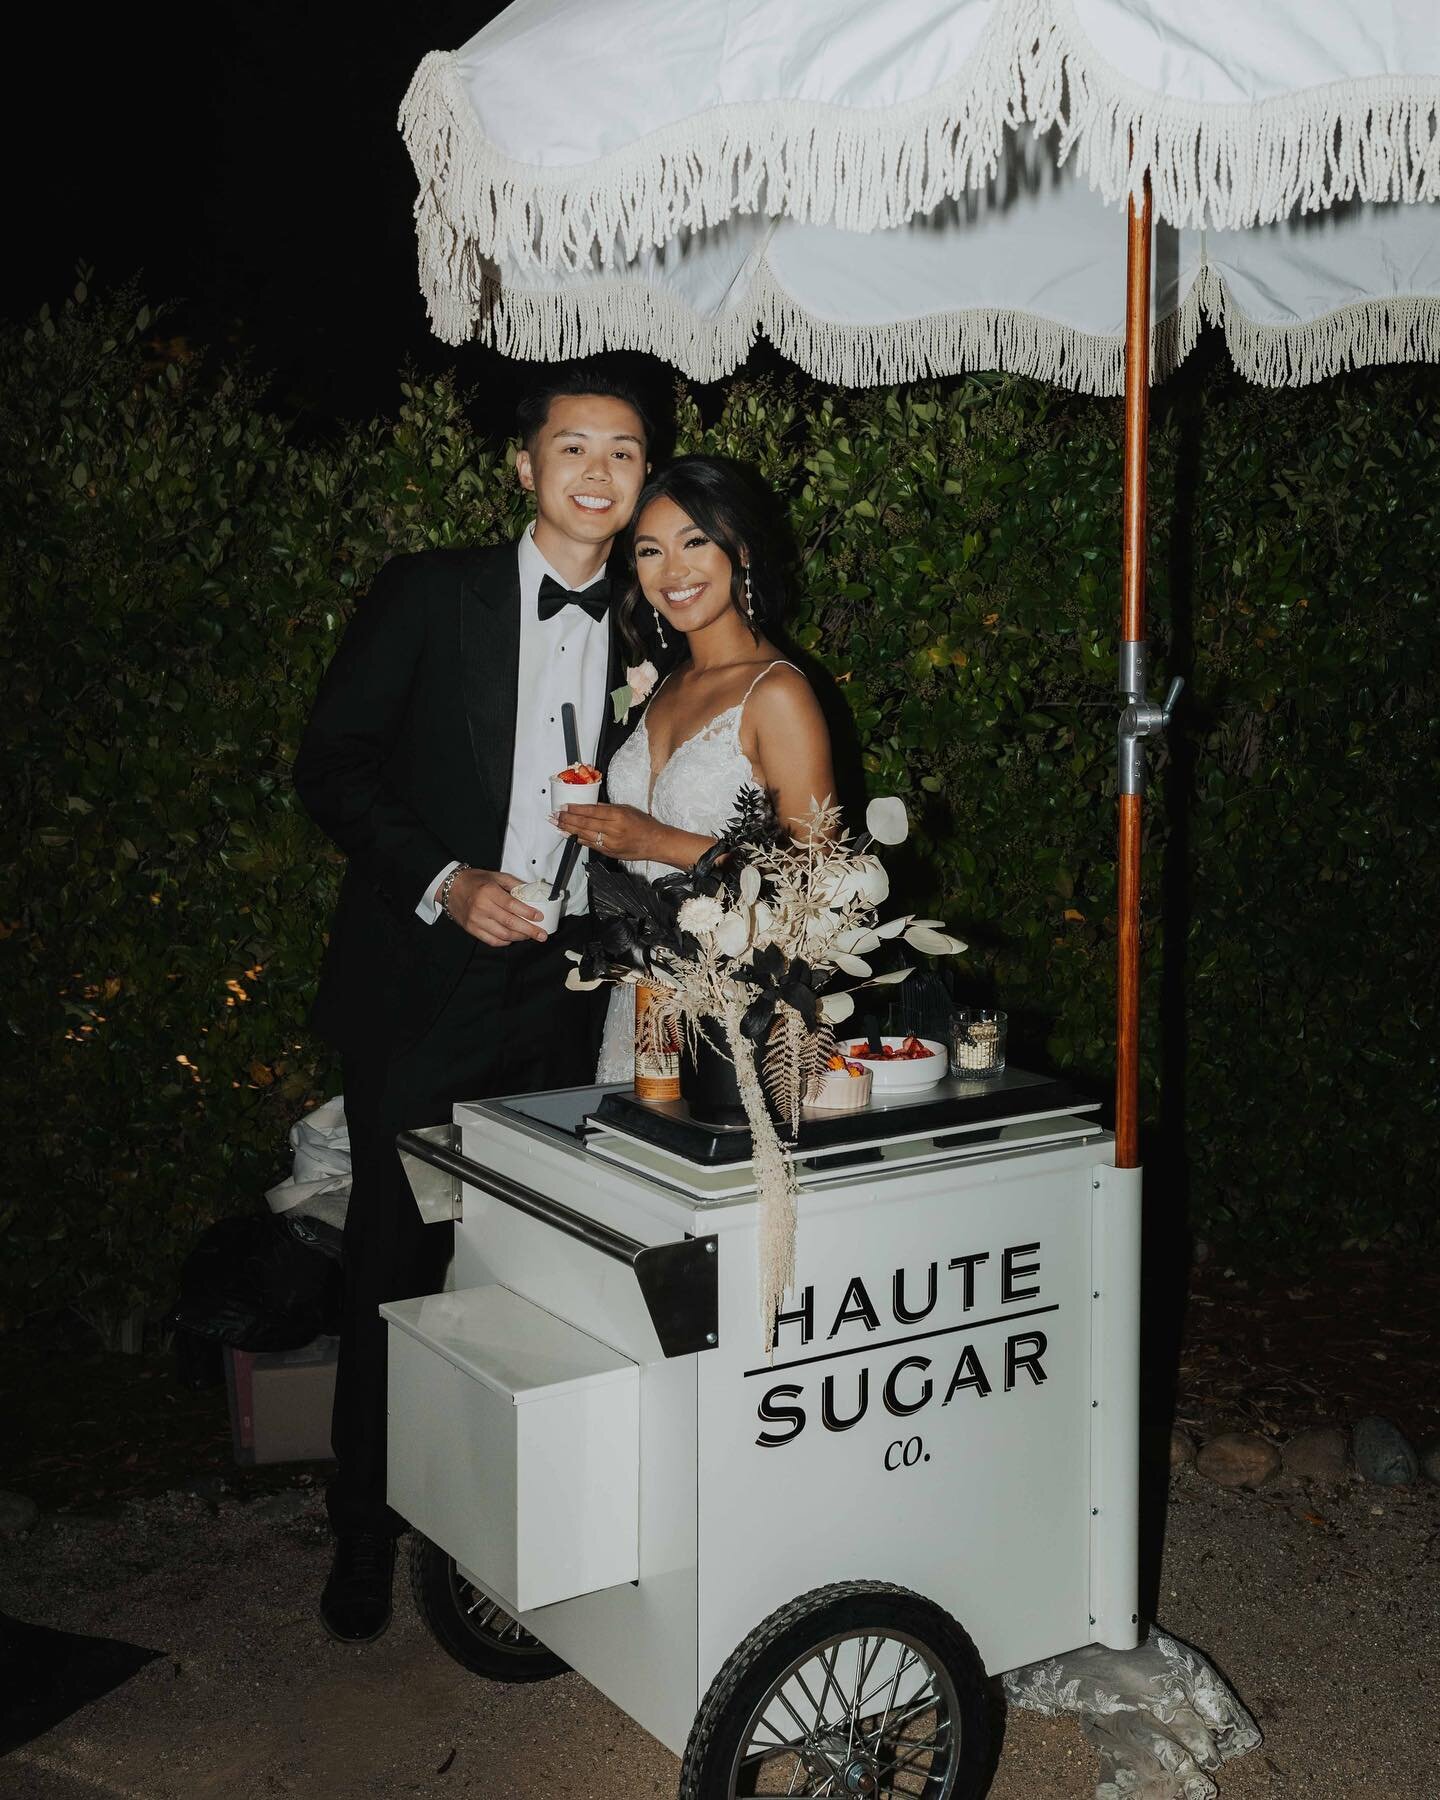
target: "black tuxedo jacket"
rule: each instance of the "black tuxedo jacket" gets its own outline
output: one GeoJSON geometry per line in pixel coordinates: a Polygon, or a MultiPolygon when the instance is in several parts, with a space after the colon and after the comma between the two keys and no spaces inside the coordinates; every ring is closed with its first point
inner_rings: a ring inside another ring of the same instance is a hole
{"type": "MultiPolygon", "coordinates": [[[[361,603],[322,681],[294,768],[296,788],[307,810],[348,859],[310,1023],[345,1052],[401,1051],[424,1034],[473,957],[504,957],[442,919],[429,926],[414,913],[427,885],[450,860],[498,870],[508,813],[517,708],[534,702],[517,693],[520,607],[517,545],[508,543],[494,548],[430,551],[388,562],[361,603]]],[[[609,690],[623,679],[617,634],[612,623],[609,690]]],[[[616,732],[607,698],[601,759],[608,758],[616,732]]]]}

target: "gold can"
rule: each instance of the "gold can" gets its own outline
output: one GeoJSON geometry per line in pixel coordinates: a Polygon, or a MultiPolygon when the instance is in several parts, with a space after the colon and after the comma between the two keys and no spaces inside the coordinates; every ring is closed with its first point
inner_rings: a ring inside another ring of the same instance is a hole
{"type": "Polygon", "coordinates": [[[659,1018],[657,1005],[670,991],[641,983],[635,989],[635,1062],[634,1091],[637,1098],[649,1101],[679,1100],[680,1095],[679,1060],[679,1043],[672,1023],[659,1018]]]}

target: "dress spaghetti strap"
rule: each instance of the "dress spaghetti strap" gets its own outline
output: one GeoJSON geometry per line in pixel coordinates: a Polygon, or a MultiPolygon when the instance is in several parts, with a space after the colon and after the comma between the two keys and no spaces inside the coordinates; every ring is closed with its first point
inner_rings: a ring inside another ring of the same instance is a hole
{"type": "Polygon", "coordinates": [[[736,710],[742,711],[751,694],[760,681],[777,667],[783,666],[795,669],[797,673],[802,673],[797,666],[785,659],[777,659],[762,667],[750,684],[736,710]]]}

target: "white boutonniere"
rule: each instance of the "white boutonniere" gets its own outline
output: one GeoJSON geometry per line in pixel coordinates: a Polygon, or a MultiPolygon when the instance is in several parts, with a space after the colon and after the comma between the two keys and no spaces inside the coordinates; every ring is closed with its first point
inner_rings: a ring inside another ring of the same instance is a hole
{"type": "Polygon", "coordinates": [[[623,725],[628,722],[631,709],[644,703],[654,690],[658,677],[658,672],[652,662],[647,660],[636,666],[626,668],[626,683],[611,692],[614,723],[623,725]]]}

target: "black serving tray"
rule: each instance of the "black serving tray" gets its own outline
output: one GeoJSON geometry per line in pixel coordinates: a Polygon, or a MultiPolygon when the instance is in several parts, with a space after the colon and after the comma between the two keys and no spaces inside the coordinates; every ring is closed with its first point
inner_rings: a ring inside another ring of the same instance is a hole
{"type": "MultiPolygon", "coordinates": [[[[781,1141],[800,1156],[855,1145],[873,1145],[894,1137],[910,1139],[959,1133],[1015,1118],[1095,1111],[1100,1102],[1089,1100],[1071,1086],[1054,1078],[1008,1069],[998,1077],[981,1081],[947,1077],[933,1087],[875,1102],[862,1111],[835,1113],[806,1108],[794,1140],[781,1133],[781,1141]]],[[[685,1101],[644,1101],[624,1089],[606,1092],[587,1122],[611,1128],[704,1167],[748,1162],[753,1154],[749,1128],[712,1126],[692,1120],[685,1101]]]]}

